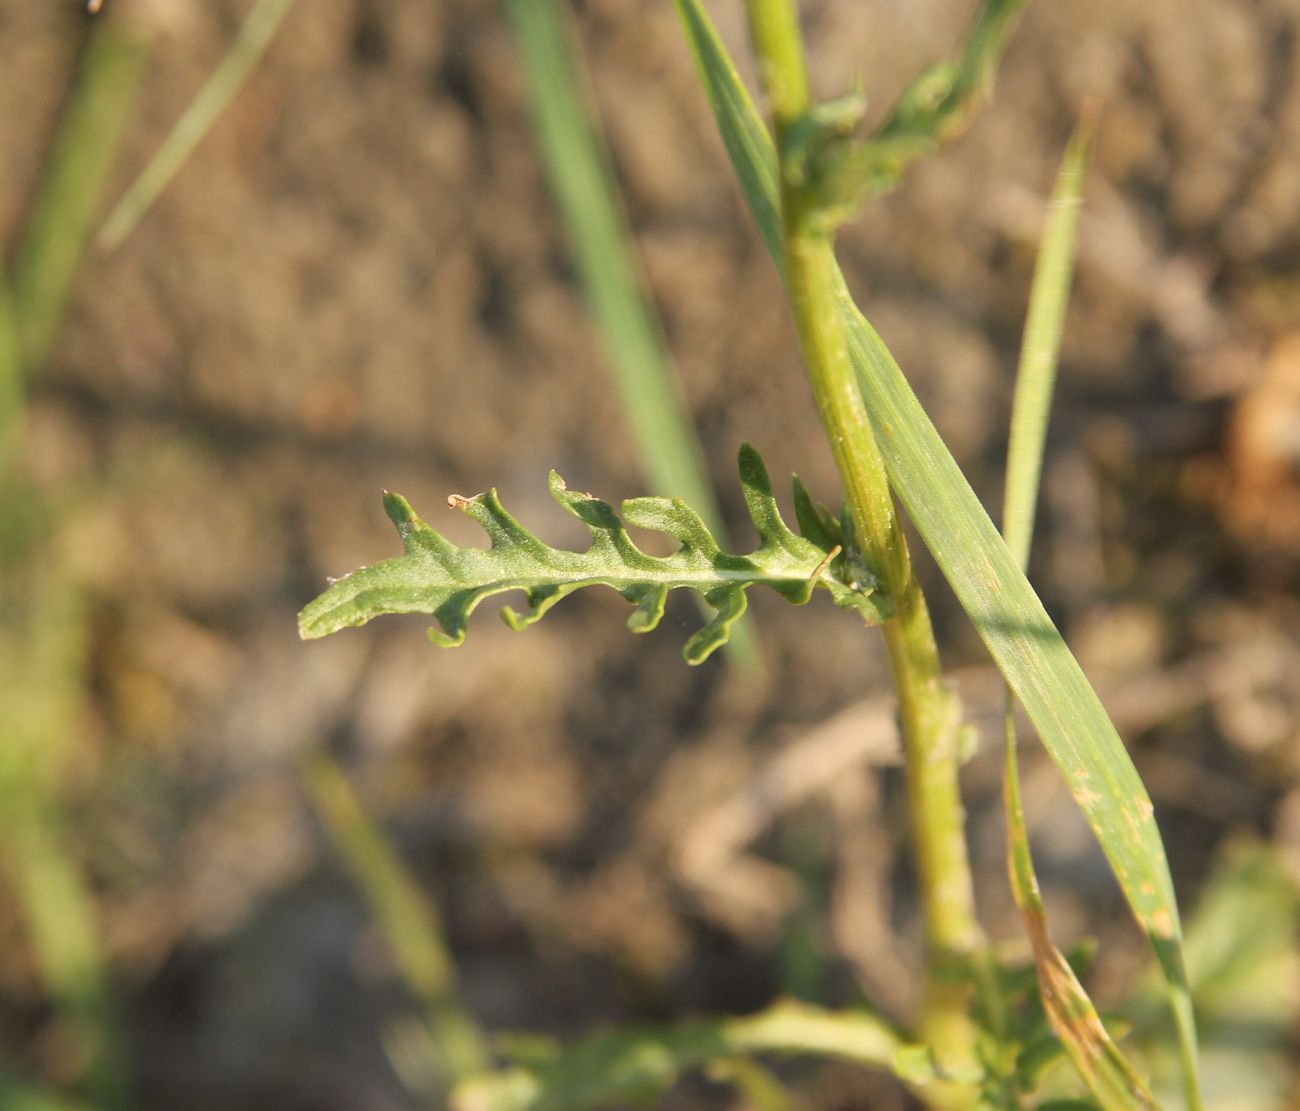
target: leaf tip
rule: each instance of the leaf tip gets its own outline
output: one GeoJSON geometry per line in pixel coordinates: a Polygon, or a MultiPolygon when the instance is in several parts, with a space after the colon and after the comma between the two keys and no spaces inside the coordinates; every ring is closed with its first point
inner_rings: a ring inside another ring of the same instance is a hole
{"type": "Polygon", "coordinates": [[[409,503],[402,495],[385,490],[382,494],[384,508],[387,515],[396,527],[401,535],[405,536],[407,531],[419,524],[419,519],[409,503]]]}
{"type": "Polygon", "coordinates": [[[760,454],[754,446],[748,442],[742,442],[738,452],[738,468],[743,484],[771,488],[766,467],[760,454]]]}

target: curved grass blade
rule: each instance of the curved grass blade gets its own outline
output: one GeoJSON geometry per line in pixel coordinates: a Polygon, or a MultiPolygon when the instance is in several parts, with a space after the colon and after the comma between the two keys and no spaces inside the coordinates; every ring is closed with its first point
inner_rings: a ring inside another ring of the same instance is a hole
{"type": "Polygon", "coordinates": [[[738,466],[747,507],[761,541],[749,556],[725,554],[700,516],[680,499],[645,497],[623,502],[623,519],[630,525],[666,533],[681,545],[671,556],[655,557],[638,550],[611,505],[584,493],[569,491],[557,473],[551,471],[550,490],[556,501],[585,525],[593,538],[589,549],[581,553],[551,548],[518,524],[503,508],[494,489],[472,498],[451,497],[448,504],[477,520],[492,541],[488,549],[456,546],[420,520],[401,496],[385,494],[385,506],[403,541],[406,554],[357,571],[337,581],[299,615],[299,629],[304,638],[320,637],[388,613],[434,614],[441,627],[429,630],[432,641],[450,648],[462,643],[470,614],[485,597],[517,589],[527,593],[529,608],[521,614],[507,606],[501,615],[517,631],[539,620],[556,602],[576,590],[593,585],[611,586],[636,607],[627,624],[633,633],[648,632],[659,623],[668,591],[684,587],[700,593],[715,612],[711,620],[688,640],[683,653],[688,663],[699,664],[727,640],[732,626],[746,610],[746,589],[756,584],[767,586],[795,604],[806,604],[817,585],[829,590],[836,604],[856,611],[871,624],[885,615],[873,586],[848,552],[827,551],[789,529],[780,517],[765,467],[753,447],[743,445],[738,466]]]}
{"type": "Polygon", "coordinates": [[[97,234],[97,247],[107,254],[120,246],[202,140],[247,79],[276,34],[294,0],[259,0],[242,24],[236,41],[177,121],[145,168],[118,202],[97,234]]]}
{"type": "Polygon", "coordinates": [[[316,752],[303,766],[303,782],[323,827],[363,895],[393,955],[395,966],[408,989],[423,1007],[446,1086],[483,1070],[489,1060],[481,1031],[458,999],[455,971],[436,908],[424,896],[400,857],[367,812],[341,767],[324,752],[316,752]]]}
{"type": "MultiPolygon", "coordinates": [[[[618,190],[581,85],[581,56],[570,40],[561,0],[504,0],[528,83],[535,137],[553,195],[571,240],[585,299],[606,348],[609,367],[652,492],[679,496],[697,508],[713,532],[722,536],[721,517],[695,432],[675,380],[667,347],[638,272],[631,233],[619,203],[618,190]]],[[[747,627],[738,626],[731,641],[732,657],[745,670],[759,666],[758,645],[747,627]]]]}
{"type": "MultiPolygon", "coordinates": [[[[1196,1069],[1196,1033],[1186,975],[1180,920],[1167,862],[1149,796],[1103,706],[881,339],[858,309],[841,277],[838,294],[852,356],[892,486],[1062,773],[1108,859],[1138,923],[1154,949],[1166,981],[1184,1058],[1188,1063],[1188,1107],[1201,1107],[1196,1069]]],[[[675,0],[730,156],[746,160],[736,170],[757,224],[775,259],[780,257],[774,176],[775,154],[760,118],[698,0],[675,0]]]]}

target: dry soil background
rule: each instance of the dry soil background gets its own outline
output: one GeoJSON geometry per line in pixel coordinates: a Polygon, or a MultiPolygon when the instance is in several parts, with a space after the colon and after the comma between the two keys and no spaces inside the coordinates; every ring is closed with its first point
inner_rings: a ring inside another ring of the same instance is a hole
{"type": "MultiPolygon", "coordinates": [[[[53,362],[31,396],[30,464],[45,483],[108,475],[110,489],[68,526],[91,593],[92,635],[71,810],[111,948],[143,1108],[363,1111],[415,1107],[383,1055],[380,1035],[403,999],[364,913],[303,803],[298,762],[318,745],[342,757],[445,913],[468,1004],[486,1025],[575,1033],[601,1021],[755,1007],[808,975],[828,1000],[864,989],[899,1014],[911,1004],[916,934],[896,770],[880,742],[885,684],[880,646],[827,604],[796,610],[753,599],[767,679],[741,680],[719,659],[689,671],[677,655],[695,612],[679,599],[655,636],[628,638],[617,598],[575,596],[522,637],[481,612],[458,652],[429,648],[419,619],[393,619],[319,643],[300,644],[293,615],[331,576],[397,551],[378,493],[393,488],[461,543],[474,538],[471,524],[440,509],[447,494],[496,487],[525,523],[553,541],[577,541],[545,494],[546,468],[613,501],[645,490],[528,134],[521,71],[500,11],[486,0],[317,0],[297,6],[243,93],[125,247],[87,263],[53,362]],[[804,906],[822,956],[810,974],[781,939],[804,906]]],[[[1290,0],[1101,0],[1075,5],[1039,0],[1013,39],[992,106],[948,152],[916,168],[841,238],[849,279],[984,498],[997,506],[1010,380],[1045,196],[1079,104],[1104,100],[1049,455],[1035,580],[1117,714],[1155,798],[1185,902],[1191,903],[1219,844],[1245,830],[1272,840],[1300,866],[1300,610],[1295,599],[1300,538],[1300,5],[1290,0]]],[[[829,500],[834,484],[773,272],[743,211],[667,0],[578,0],[575,21],[647,275],[730,523],[747,542],[733,459],[744,438],[829,500]]],[[[86,28],[74,3],[0,0],[0,237],[13,242],[86,28]]],[[[817,87],[832,94],[860,76],[878,114],[910,74],[953,48],[971,5],[961,0],[829,0],[806,5],[817,87]]],[[[1101,935],[1103,998],[1144,958],[1105,870],[1047,764],[1026,752],[1030,812],[1059,936],[1101,935]]],[[[129,182],[230,42],[245,4],[118,5],[158,29],[144,94],[111,193],[129,182]]],[[[981,900],[994,935],[1016,934],[1003,877],[992,732],[967,772],[981,900]]],[[[43,1033],[20,928],[0,913],[0,963],[12,1061],[39,1068],[43,1033]]],[[[979,644],[927,564],[946,653],[974,710],[997,705],[979,644]]],[[[831,1076],[813,1107],[862,1106],[859,1081],[831,1076]]],[[[743,46],[740,4],[711,5],[731,44],[743,46]]],[[[718,1091],[690,1088],[674,1107],[722,1107],[718,1091]]]]}

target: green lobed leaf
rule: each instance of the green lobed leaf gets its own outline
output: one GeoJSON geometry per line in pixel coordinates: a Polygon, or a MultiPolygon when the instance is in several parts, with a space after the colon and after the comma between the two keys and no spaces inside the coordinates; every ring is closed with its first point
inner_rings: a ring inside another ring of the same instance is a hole
{"type": "Polygon", "coordinates": [[[738,469],[747,506],[761,542],[749,556],[725,554],[700,516],[680,498],[642,497],[622,503],[623,522],[666,534],[679,542],[679,549],[667,557],[650,556],[636,547],[612,506],[588,494],[568,490],[560,476],[551,471],[549,486],[553,498],[587,527],[593,542],[584,553],[552,548],[522,527],[502,506],[494,489],[471,498],[452,496],[448,504],[477,520],[492,541],[489,549],[456,546],[422,521],[400,495],[385,493],[385,507],[403,542],[404,555],[359,570],[337,581],[299,614],[300,635],[311,640],[389,613],[432,613],[442,627],[429,630],[430,640],[450,648],[463,642],[469,615],[485,597],[514,590],[527,592],[528,608],[520,613],[507,606],[501,613],[512,629],[523,630],[571,592],[594,584],[612,587],[636,607],[627,624],[633,633],[649,632],[659,624],[669,590],[684,587],[698,592],[715,612],[711,620],[688,640],[683,652],[686,662],[697,665],[728,640],[730,628],[746,612],[746,589],[756,584],[767,586],[795,604],[806,604],[817,585],[828,590],[837,605],[856,611],[871,624],[886,616],[874,583],[849,552],[826,548],[789,530],[780,516],[764,464],[752,446],[741,446],[738,469]]]}
{"type": "MultiPolygon", "coordinates": [[[[608,155],[598,131],[596,113],[585,93],[581,53],[573,42],[566,20],[568,3],[557,0],[504,0],[527,85],[533,134],[556,206],[565,224],[587,306],[605,347],[608,365],[651,492],[679,496],[695,507],[714,533],[722,537],[721,516],[698,438],[677,382],[668,348],[645,284],[608,155]]],[[[736,628],[731,644],[732,658],[744,671],[760,666],[756,643],[744,627],[736,628]]]]}
{"type": "MultiPolygon", "coordinates": [[[[1187,1103],[1193,1109],[1201,1107],[1196,1067],[1196,1032],[1187,980],[1180,919],[1167,861],[1147,791],[1096,694],[884,344],[854,302],[841,275],[838,294],[850,351],[888,474],[896,493],[1063,775],[1109,861],[1137,921],[1154,949],[1164,975],[1187,1070],[1187,1103]]],[[[699,0],[675,0],[720,130],[760,233],[776,261],[781,259],[774,148],[764,126],[699,0]]]]}

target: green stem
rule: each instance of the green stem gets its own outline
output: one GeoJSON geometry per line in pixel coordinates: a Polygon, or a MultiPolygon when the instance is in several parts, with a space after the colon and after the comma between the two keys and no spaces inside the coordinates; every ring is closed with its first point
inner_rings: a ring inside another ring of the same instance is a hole
{"type": "MultiPolygon", "coordinates": [[[[804,187],[781,172],[782,248],[789,296],[812,389],[844,486],[846,499],[866,559],[896,606],[895,616],[883,626],[898,698],[917,868],[925,921],[927,981],[922,1022],[926,1039],[943,1069],[964,1071],[974,1063],[974,1025],[968,1013],[970,960],[981,944],[963,830],[963,812],[957,780],[956,732],[959,723],[954,699],[944,683],[926,602],[913,572],[887,481],[884,465],[855,376],[838,307],[833,244],[804,187]]],[[[762,80],[772,110],[778,148],[812,106],[794,0],[749,0],[750,22],[762,80]]]]}

